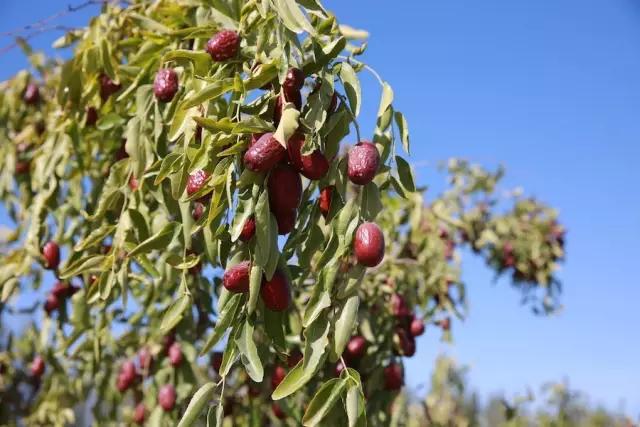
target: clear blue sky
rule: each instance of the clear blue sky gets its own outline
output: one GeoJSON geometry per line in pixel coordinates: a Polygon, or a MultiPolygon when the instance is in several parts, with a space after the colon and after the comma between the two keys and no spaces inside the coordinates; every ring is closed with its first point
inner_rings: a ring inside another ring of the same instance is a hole
{"type": "MultiPolygon", "coordinates": [[[[568,378],[573,386],[587,392],[595,402],[617,408],[623,398],[629,411],[640,413],[640,281],[638,277],[637,245],[640,238],[640,169],[637,165],[640,154],[640,4],[634,0],[411,0],[388,2],[365,0],[324,0],[342,22],[371,31],[370,46],[365,59],[395,87],[396,105],[409,117],[415,164],[429,165],[418,170],[419,182],[442,189],[443,179],[433,171],[437,162],[454,155],[492,166],[502,163],[508,168],[506,187],[519,186],[560,209],[562,221],[568,226],[568,261],[559,275],[564,282],[564,313],[550,318],[536,317],[519,304],[519,295],[504,282],[493,285],[491,272],[467,255],[464,277],[469,286],[470,314],[465,324],[455,323],[455,346],[439,344],[437,331],[431,330],[419,340],[417,356],[408,362],[410,386],[427,380],[435,356],[444,350],[471,366],[470,382],[483,394],[504,391],[508,396],[549,380],[568,378]]],[[[66,0],[4,0],[0,2],[0,33],[64,9],[66,0]]],[[[364,129],[371,129],[377,106],[377,88],[373,79],[364,78],[365,104],[362,113],[364,129]]],[[[25,65],[18,51],[0,57],[0,79],[6,78],[25,65]]],[[[63,18],[62,23],[80,26],[97,7],[63,18]]],[[[54,39],[49,33],[34,40],[36,46],[44,48],[54,39]]]]}

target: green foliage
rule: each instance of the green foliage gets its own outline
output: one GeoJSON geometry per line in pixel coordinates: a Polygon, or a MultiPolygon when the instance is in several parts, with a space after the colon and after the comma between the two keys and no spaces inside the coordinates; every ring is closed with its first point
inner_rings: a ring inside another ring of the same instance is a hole
{"type": "Polygon", "coordinates": [[[563,255],[563,233],[554,212],[533,200],[517,199],[512,209],[501,213],[494,192],[502,172],[494,174],[462,162],[451,163],[452,189],[425,206],[409,163],[395,153],[410,150],[407,119],[393,105],[393,89],[383,80],[376,127],[365,134],[356,121],[363,102],[358,74],[368,68],[356,58],[367,46],[357,41],[367,34],[341,25],[317,0],[136,0],[125,8],[107,2],[85,31],[76,31],[55,44],[73,44],[73,57],[65,62],[45,62],[39,54],[30,54],[41,79],[24,71],[2,84],[0,94],[0,196],[15,226],[1,241],[0,280],[3,316],[14,315],[26,292],[52,282],[43,268],[42,245],[52,240],[61,247],[62,263],[53,273],[59,281],[77,285],[77,294],[58,297],[58,307],[36,305],[28,312],[37,320],[18,337],[3,341],[0,421],[7,424],[62,425],[77,423],[79,405],[97,426],[132,422],[135,404],[144,404],[149,425],[251,424],[281,423],[313,425],[386,425],[389,421],[388,405],[397,393],[384,388],[383,367],[402,358],[397,337],[408,317],[394,313],[393,298],[402,295],[412,315],[451,334],[449,316],[463,317],[465,300],[455,247],[466,243],[500,273],[510,273],[527,299],[543,296],[541,311],[555,310],[560,286],[552,274],[563,255]],[[278,237],[278,219],[269,197],[268,174],[247,169],[242,159],[254,136],[270,131],[284,147],[295,132],[305,134],[304,155],[319,151],[332,161],[322,180],[305,180],[293,230],[285,237],[278,237]],[[382,158],[375,179],[364,186],[353,185],[348,179],[345,142],[355,138],[371,136],[382,158]],[[359,265],[352,253],[354,231],[365,220],[378,222],[387,242],[384,262],[372,269],[359,265]],[[264,280],[271,280],[279,270],[291,284],[291,305],[282,313],[268,309],[259,293],[264,280]],[[205,51],[207,40],[222,29],[235,29],[241,36],[240,50],[228,61],[214,61],[205,51]],[[222,271],[242,261],[251,261],[249,293],[235,295],[221,286],[222,271]],[[306,78],[302,106],[285,99],[279,120],[273,120],[278,98],[288,96],[284,78],[291,67],[301,68],[306,78]],[[170,103],[154,98],[153,79],[161,67],[175,70],[180,84],[170,103]],[[365,336],[368,349],[361,359],[342,357],[350,336],[365,336]],[[177,405],[166,412],[157,405],[158,390],[168,383],[176,387],[177,405]],[[27,83],[37,82],[42,100],[33,106],[22,101],[27,83]],[[317,204],[319,189],[334,187],[326,219],[317,204]],[[124,362],[134,361],[137,373],[131,384],[121,385],[124,362]],[[41,378],[28,372],[35,355],[44,357],[47,369],[41,378]],[[269,381],[272,373],[293,360],[282,383],[269,381]],[[245,222],[255,218],[255,237],[241,239],[245,222]],[[190,174],[202,171],[202,186],[189,192],[190,174]],[[281,422],[268,407],[273,398],[289,419],[281,422]],[[204,360],[214,348],[223,351],[219,367],[204,360]],[[170,349],[175,339],[183,360],[174,367],[170,349]],[[336,376],[336,363],[350,366],[336,376]],[[340,100],[333,111],[331,104],[334,91],[340,100]],[[145,364],[142,352],[148,352],[153,362],[145,364]],[[87,112],[96,110],[97,122],[87,112]]]}

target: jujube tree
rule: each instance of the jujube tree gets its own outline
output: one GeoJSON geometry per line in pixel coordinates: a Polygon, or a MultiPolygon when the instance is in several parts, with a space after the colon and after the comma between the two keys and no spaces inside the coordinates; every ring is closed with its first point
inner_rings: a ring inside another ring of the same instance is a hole
{"type": "Polygon", "coordinates": [[[15,227],[3,237],[0,277],[3,316],[33,315],[35,322],[17,337],[4,338],[0,390],[2,420],[50,426],[76,422],[80,403],[93,423],[131,422],[163,425],[203,423],[205,413],[216,425],[252,423],[383,425],[389,422],[391,403],[404,383],[402,359],[416,353],[416,338],[435,325],[449,338],[452,316],[464,316],[465,298],[456,248],[466,244],[500,274],[508,273],[538,311],[555,309],[560,286],[553,274],[563,251],[564,232],[553,211],[532,199],[516,198],[510,211],[503,211],[494,190],[501,175],[455,160],[449,166],[453,186],[426,206],[408,162],[397,153],[410,150],[407,120],[394,106],[392,88],[359,59],[366,49],[365,33],[342,25],[316,0],[241,1],[237,0],[136,0],[123,7],[107,2],[86,29],[68,32],[55,46],[73,46],[73,56],[67,61],[49,60],[25,47],[34,67],[3,83],[0,95],[0,196],[15,227]],[[358,74],[370,70],[380,81],[381,93],[375,129],[361,130],[357,120],[363,102],[358,74]],[[18,309],[30,289],[40,298],[31,308],[18,309]]]}

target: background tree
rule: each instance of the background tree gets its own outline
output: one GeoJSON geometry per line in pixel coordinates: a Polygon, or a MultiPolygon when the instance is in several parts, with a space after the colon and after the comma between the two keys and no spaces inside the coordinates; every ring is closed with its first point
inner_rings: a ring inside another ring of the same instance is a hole
{"type": "Polygon", "coordinates": [[[416,187],[409,163],[396,153],[410,150],[407,120],[393,105],[393,90],[359,58],[366,50],[365,33],[342,25],[318,1],[140,0],[121,5],[108,2],[87,29],[69,32],[55,46],[74,46],[71,60],[50,61],[23,45],[34,66],[4,84],[0,96],[1,158],[0,195],[15,226],[4,235],[0,276],[3,320],[31,313],[35,321],[17,337],[7,331],[2,342],[2,421],[37,425],[130,422],[164,425],[202,423],[205,413],[213,424],[389,424],[396,413],[389,408],[404,383],[402,357],[412,357],[426,325],[436,325],[448,340],[453,317],[463,317],[466,303],[457,246],[468,245],[499,274],[508,274],[533,310],[544,313],[557,309],[560,286],[553,274],[563,254],[564,231],[553,211],[535,200],[516,196],[506,202],[494,194],[503,171],[490,172],[462,161],[450,161],[451,188],[425,205],[423,189],[416,187]],[[376,127],[366,132],[357,123],[362,100],[358,73],[372,71],[382,86],[376,127]]]}

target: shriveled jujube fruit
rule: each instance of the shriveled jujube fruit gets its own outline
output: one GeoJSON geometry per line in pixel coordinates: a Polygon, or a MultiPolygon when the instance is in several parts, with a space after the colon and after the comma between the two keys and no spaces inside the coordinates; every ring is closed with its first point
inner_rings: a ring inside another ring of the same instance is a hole
{"type": "Polygon", "coordinates": [[[256,227],[255,218],[251,217],[247,219],[243,225],[243,227],[239,237],[240,241],[247,242],[251,240],[255,233],[256,227]]]}
{"type": "Polygon", "coordinates": [[[286,156],[286,149],[274,138],[273,133],[265,133],[252,145],[249,148],[245,154],[243,159],[245,167],[254,172],[266,172],[272,168],[286,156]]]}
{"type": "Polygon", "coordinates": [[[319,207],[320,211],[325,218],[327,217],[330,211],[331,205],[332,194],[335,188],[334,186],[330,186],[323,188],[320,192],[319,203],[319,207]]]}
{"type": "Polygon", "coordinates": [[[365,185],[372,181],[376,174],[379,166],[380,158],[377,148],[373,143],[366,141],[361,141],[351,148],[348,154],[348,176],[351,182],[358,185],[365,185]]]}
{"type": "Polygon", "coordinates": [[[43,246],[42,253],[44,260],[44,267],[47,269],[54,270],[58,268],[60,260],[59,246],[56,242],[50,241],[43,246]]]}
{"type": "Polygon", "coordinates": [[[284,91],[283,89],[284,94],[276,97],[274,108],[273,117],[273,124],[277,127],[281,119],[284,105],[285,101],[291,103],[293,103],[297,110],[300,110],[302,106],[302,98],[300,90],[296,90],[284,91]]]}
{"type": "Polygon", "coordinates": [[[156,73],[153,85],[153,91],[156,98],[157,99],[162,102],[170,102],[178,91],[179,87],[178,75],[175,70],[168,68],[163,68],[156,73]]]}
{"type": "Polygon", "coordinates": [[[386,390],[395,391],[399,390],[403,386],[404,380],[403,371],[401,365],[396,363],[392,363],[384,368],[384,387],[386,390]]]}
{"type": "Polygon", "coordinates": [[[301,201],[302,189],[302,184],[300,176],[290,165],[278,165],[272,171],[268,180],[268,190],[270,207],[273,212],[283,212],[297,208],[301,201]]]}
{"type": "Polygon", "coordinates": [[[356,258],[359,264],[369,267],[374,267],[378,265],[384,257],[385,244],[383,232],[377,224],[370,222],[365,222],[358,227],[355,233],[354,240],[354,250],[356,258]]]}
{"type": "Polygon", "coordinates": [[[305,141],[304,135],[297,133],[288,140],[288,152],[290,160],[295,169],[310,180],[319,180],[325,176],[329,169],[329,162],[321,151],[316,149],[310,155],[302,155],[302,148],[305,141]]]}
{"type": "Polygon", "coordinates": [[[186,189],[188,196],[190,196],[196,193],[202,189],[210,175],[205,170],[199,169],[189,175],[187,182],[186,189]]]}
{"type": "Polygon", "coordinates": [[[164,411],[169,411],[173,410],[176,402],[176,398],[177,398],[175,389],[172,384],[166,384],[160,388],[158,395],[158,402],[164,411]]]}
{"type": "Polygon", "coordinates": [[[240,37],[238,33],[232,30],[223,30],[214,35],[207,43],[206,50],[214,61],[221,62],[235,57],[238,53],[240,42],[240,37]]]}
{"type": "Polygon", "coordinates": [[[223,286],[231,292],[240,293],[248,292],[249,287],[251,264],[249,261],[245,261],[228,268],[223,275],[223,286]]]}
{"type": "Polygon", "coordinates": [[[278,312],[286,310],[289,306],[291,302],[291,295],[289,282],[284,274],[277,270],[274,274],[270,281],[263,277],[261,288],[261,296],[265,305],[269,310],[278,312]]]}

